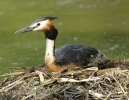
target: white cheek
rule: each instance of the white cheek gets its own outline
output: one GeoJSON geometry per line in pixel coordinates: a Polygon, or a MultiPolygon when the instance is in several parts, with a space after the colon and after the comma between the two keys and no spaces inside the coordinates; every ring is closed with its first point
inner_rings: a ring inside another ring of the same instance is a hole
{"type": "MultiPolygon", "coordinates": [[[[39,31],[44,29],[47,24],[47,20],[45,21],[39,22],[40,24],[40,26],[39,26],[32,31],[39,31]]],[[[37,25],[37,24],[37,23],[32,26],[33,27],[37,25]]]]}
{"type": "Polygon", "coordinates": [[[41,26],[39,26],[32,31],[38,31],[43,29],[43,27],[41,26]]]}

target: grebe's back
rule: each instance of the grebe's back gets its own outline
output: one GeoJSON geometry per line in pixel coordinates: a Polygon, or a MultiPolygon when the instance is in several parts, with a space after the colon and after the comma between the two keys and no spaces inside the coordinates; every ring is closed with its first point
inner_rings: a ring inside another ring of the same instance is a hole
{"type": "Polygon", "coordinates": [[[55,50],[55,56],[57,64],[61,65],[59,66],[73,64],[79,66],[94,66],[94,65],[97,59],[97,63],[102,62],[100,61],[106,58],[105,55],[98,50],[94,48],[81,45],[75,44],[67,44],[55,50]]]}

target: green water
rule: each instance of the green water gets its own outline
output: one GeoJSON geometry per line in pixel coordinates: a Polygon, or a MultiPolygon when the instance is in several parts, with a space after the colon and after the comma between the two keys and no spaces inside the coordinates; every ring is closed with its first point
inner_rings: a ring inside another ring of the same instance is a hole
{"type": "Polygon", "coordinates": [[[105,53],[108,57],[112,59],[117,57],[122,58],[128,58],[129,56],[129,4],[129,0],[7,0],[0,0],[0,73],[6,72],[9,69],[13,68],[17,68],[25,66],[39,66],[43,61],[45,45],[44,37],[44,33],[32,32],[18,35],[14,34],[15,31],[21,28],[30,24],[36,19],[41,17],[48,16],[56,16],[60,18],[54,21],[55,26],[59,29],[59,35],[56,42],[56,47],[60,46],[67,43],[74,43],[86,45],[94,47],[99,49],[105,53]]]}

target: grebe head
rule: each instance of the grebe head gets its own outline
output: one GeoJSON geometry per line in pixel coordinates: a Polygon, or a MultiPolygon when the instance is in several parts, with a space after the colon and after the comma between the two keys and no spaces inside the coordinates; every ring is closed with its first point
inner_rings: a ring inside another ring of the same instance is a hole
{"type": "Polygon", "coordinates": [[[57,17],[43,17],[45,18],[41,18],[35,21],[30,25],[15,32],[16,33],[23,33],[31,31],[40,31],[45,32],[50,30],[54,27],[51,20],[57,19],[57,17]]]}

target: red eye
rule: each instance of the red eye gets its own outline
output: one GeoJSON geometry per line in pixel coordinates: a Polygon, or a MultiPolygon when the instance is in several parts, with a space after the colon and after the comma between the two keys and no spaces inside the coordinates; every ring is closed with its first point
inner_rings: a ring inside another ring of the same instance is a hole
{"type": "Polygon", "coordinates": [[[37,23],[37,26],[40,26],[40,23],[37,23]]]}

